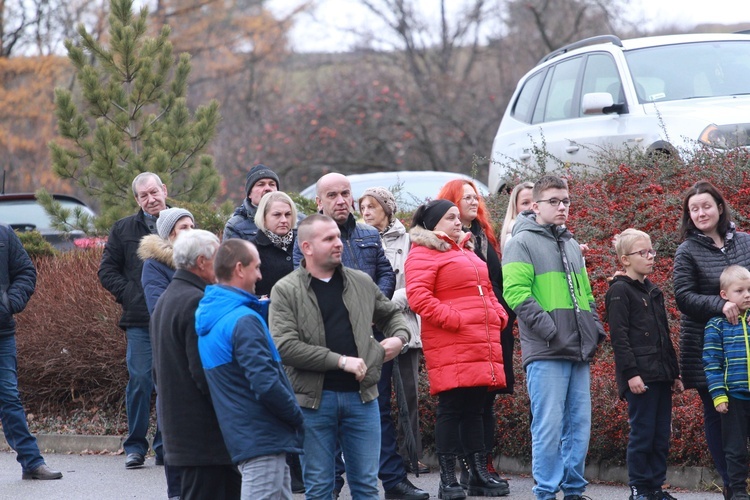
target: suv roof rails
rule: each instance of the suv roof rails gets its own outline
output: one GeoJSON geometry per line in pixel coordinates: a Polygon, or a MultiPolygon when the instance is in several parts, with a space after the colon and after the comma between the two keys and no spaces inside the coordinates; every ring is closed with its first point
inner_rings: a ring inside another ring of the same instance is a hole
{"type": "Polygon", "coordinates": [[[557,56],[565,53],[571,50],[596,43],[604,43],[608,42],[621,47],[623,46],[620,38],[615,35],[600,35],[598,36],[590,37],[564,46],[550,53],[539,61],[537,65],[545,62],[557,56]]]}

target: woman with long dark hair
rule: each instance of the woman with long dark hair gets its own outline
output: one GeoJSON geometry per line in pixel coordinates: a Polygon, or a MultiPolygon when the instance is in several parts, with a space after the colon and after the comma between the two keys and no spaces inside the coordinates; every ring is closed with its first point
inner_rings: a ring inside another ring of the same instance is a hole
{"type": "Polygon", "coordinates": [[[676,302],[681,313],[680,344],[680,359],[681,371],[684,387],[696,389],[704,405],[704,419],[706,440],[717,470],[725,483],[724,494],[726,499],[731,498],[732,493],[728,488],[729,480],[726,469],[726,461],[722,444],[721,421],[708,391],[702,360],[702,355],[705,324],[714,316],[723,315],[732,323],[738,323],[739,309],[737,304],[721,298],[719,279],[721,273],[728,265],[740,265],[750,269],[750,235],[736,230],[724,197],[712,184],[706,181],[699,181],[686,192],[683,198],[680,234],[683,241],[677,250],[674,261],[674,286],[676,302]]]}

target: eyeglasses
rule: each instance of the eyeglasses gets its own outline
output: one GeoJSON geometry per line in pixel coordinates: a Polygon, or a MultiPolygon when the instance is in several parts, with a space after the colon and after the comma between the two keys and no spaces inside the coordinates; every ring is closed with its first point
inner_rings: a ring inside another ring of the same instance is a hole
{"type": "Polygon", "coordinates": [[[652,249],[647,249],[649,250],[641,250],[634,252],[629,253],[624,255],[631,256],[637,254],[644,259],[650,257],[655,257],[656,255],[656,251],[652,249]]]}
{"type": "Polygon", "coordinates": [[[479,196],[475,195],[467,195],[461,198],[464,202],[469,203],[474,202],[472,201],[477,201],[479,200],[479,196]]]}
{"type": "Polygon", "coordinates": [[[562,199],[562,200],[555,198],[550,198],[552,199],[542,200],[537,200],[536,203],[540,203],[545,202],[549,204],[550,206],[554,207],[558,207],[561,202],[565,207],[566,207],[570,206],[571,202],[572,201],[568,198],[562,199]]]}

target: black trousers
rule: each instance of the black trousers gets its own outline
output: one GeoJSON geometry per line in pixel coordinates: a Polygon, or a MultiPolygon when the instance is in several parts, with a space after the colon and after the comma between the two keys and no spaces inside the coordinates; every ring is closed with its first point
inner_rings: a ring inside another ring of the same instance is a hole
{"type": "Polygon", "coordinates": [[[469,387],[454,389],[438,393],[438,399],[436,425],[436,449],[439,454],[451,454],[458,455],[484,452],[483,422],[482,418],[487,391],[487,387],[469,387]]]}
{"type": "Polygon", "coordinates": [[[181,500],[240,500],[242,476],[235,465],[220,465],[218,466],[181,466],[181,500]]]}
{"type": "Polygon", "coordinates": [[[748,425],[750,421],[750,400],[744,400],[735,398],[730,395],[728,412],[721,415],[721,421],[722,439],[729,481],[728,485],[732,491],[744,492],[746,488],[748,475],[748,454],[747,450],[748,434],[748,425]]]}

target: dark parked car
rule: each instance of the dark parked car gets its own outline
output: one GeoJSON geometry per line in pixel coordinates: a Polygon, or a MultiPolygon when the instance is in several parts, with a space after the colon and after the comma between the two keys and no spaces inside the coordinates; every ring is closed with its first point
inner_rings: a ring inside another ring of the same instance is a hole
{"type": "MultiPolygon", "coordinates": [[[[20,232],[38,230],[47,241],[59,250],[70,250],[74,248],[87,247],[98,244],[100,238],[90,238],[81,230],[60,231],[52,228],[50,217],[36,199],[34,193],[15,193],[13,194],[0,194],[0,222],[9,225],[14,229],[20,232]]],[[[60,203],[64,208],[73,210],[78,208],[91,217],[95,217],[94,212],[82,201],[72,196],[67,195],[53,194],[53,198],[60,203]]]]}

